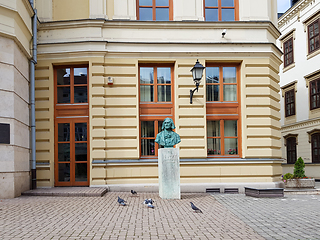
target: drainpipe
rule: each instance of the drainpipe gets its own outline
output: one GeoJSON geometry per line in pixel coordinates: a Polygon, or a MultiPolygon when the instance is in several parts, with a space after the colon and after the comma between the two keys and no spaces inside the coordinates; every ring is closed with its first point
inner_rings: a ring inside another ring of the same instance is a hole
{"type": "Polygon", "coordinates": [[[32,24],[33,28],[32,29],[33,33],[32,50],[33,50],[30,69],[30,94],[31,114],[31,189],[36,189],[37,185],[36,180],[36,139],[35,118],[35,65],[37,62],[37,11],[34,7],[34,3],[33,0],[30,0],[30,4],[31,4],[34,11],[34,15],[32,19],[32,24]]]}

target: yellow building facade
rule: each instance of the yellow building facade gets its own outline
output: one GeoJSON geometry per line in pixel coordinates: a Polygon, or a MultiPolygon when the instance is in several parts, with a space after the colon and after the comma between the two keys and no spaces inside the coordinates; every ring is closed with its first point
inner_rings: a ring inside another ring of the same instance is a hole
{"type": "Polygon", "coordinates": [[[151,1],[119,0],[36,0],[38,14],[38,61],[36,67],[36,154],[38,187],[71,186],[107,186],[112,190],[126,190],[134,186],[138,190],[157,191],[158,176],[157,157],[157,145],[154,140],[165,117],[172,118],[176,127],[175,131],[181,136],[181,143],[176,146],[180,152],[181,190],[206,192],[217,188],[222,192],[232,188],[242,192],[244,186],[279,186],[282,172],[280,122],[279,68],[282,53],[275,44],[278,37],[276,1],[254,0],[230,0],[226,7],[220,1],[178,0],[151,1]],[[190,103],[190,90],[195,88],[190,70],[197,60],[206,68],[198,90],[190,103]]]}

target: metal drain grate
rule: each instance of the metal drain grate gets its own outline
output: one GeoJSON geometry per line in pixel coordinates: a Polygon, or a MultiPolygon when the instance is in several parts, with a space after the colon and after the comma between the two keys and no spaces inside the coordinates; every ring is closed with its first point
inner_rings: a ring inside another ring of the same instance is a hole
{"type": "Polygon", "coordinates": [[[225,188],[224,191],[224,193],[239,193],[239,189],[237,188],[225,188]]]}
{"type": "Polygon", "coordinates": [[[220,193],[220,188],[207,188],[206,191],[206,193],[220,193]]]}

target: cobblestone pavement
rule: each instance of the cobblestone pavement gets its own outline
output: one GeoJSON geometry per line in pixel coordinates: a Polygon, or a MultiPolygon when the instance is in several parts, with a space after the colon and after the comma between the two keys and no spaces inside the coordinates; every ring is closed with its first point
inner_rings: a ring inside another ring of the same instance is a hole
{"type": "Polygon", "coordinates": [[[115,239],[193,239],[263,239],[255,231],[236,216],[209,194],[182,194],[182,200],[161,200],[156,193],[142,193],[135,197],[131,196],[131,193],[123,193],[111,192],[101,197],[49,197],[23,196],[13,199],[0,200],[0,239],[115,239]],[[155,209],[150,209],[142,203],[145,198],[151,198],[155,200],[155,209]],[[117,195],[128,201],[128,206],[120,206],[117,202],[117,195]],[[202,210],[203,214],[193,212],[190,206],[190,201],[202,210]]]}
{"type": "Polygon", "coordinates": [[[237,216],[251,227],[260,235],[266,239],[286,239],[290,240],[299,239],[320,239],[320,195],[286,195],[282,198],[258,198],[248,197],[242,194],[227,195],[218,194],[214,196],[216,200],[237,216]]]}

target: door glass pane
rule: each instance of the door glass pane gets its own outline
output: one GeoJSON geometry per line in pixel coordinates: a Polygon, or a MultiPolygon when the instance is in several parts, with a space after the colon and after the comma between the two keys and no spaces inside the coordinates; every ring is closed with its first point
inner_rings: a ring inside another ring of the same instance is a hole
{"type": "Polygon", "coordinates": [[[158,86],[158,102],[171,102],[171,86],[167,85],[162,85],[158,86]]]}
{"type": "Polygon", "coordinates": [[[74,87],[74,103],[85,103],[89,102],[87,100],[87,86],[76,86],[78,87],[74,87]]]}
{"type": "Polygon", "coordinates": [[[143,102],[153,102],[154,100],[154,93],[153,88],[154,90],[153,86],[149,85],[140,85],[140,101],[143,102]]]}
{"type": "Polygon", "coordinates": [[[70,103],[70,87],[58,87],[57,90],[57,102],[60,103],[70,103]]]}
{"type": "Polygon", "coordinates": [[[221,6],[224,7],[233,7],[234,5],[234,0],[221,0],[221,6]]]}
{"type": "Polygon", "coordinates": [[[155,140],[153,139],[141,139],[141,155],[145,156],[150,155],[155,155],[155,140]]]}
{"type": "Polygon", "coordinates": [[[208,21],[218,21],[218,9],[205,9],[205,20],[208,21]]]}
{"type": "Polygon", "coordinates": [[[224,90],[223,95],[224,93],[223,97],[223,101],[237,101],[237,85],[224,85],[223,88],[223,92],[224,90]]]}
{"type": "Polygon", "coordinates": [[[154,126],[154,122],[152,121],[141,121],[141,136],[142,138],[151,137],[155,137],[154,126]]]}
{"type": "Polygon", "coordinates": [[[152,12],[152,8],[139,8],[139,20],[146,21],[153,20],[152,12]]]}
{"type": "Polygon", "coordinates": [[[57,69],[57,85],[70,85],[70,68],[63,68],[61,69],[57,69]]]}
{"type": "Polygon", "coordinates": [[[169,0],[156,0],[156,6],[169,6],[169,0]]]}
{"type": "Polygon", "coordinates": [[[75,123],[75,141],[87,141],[87,123],[75,123]]]}
{"type": "Polygon", "coordinates": [[[236,83],[236,68],[234,67],[223,67],[223,82],[226,83],[236,83]]]}
{"type": "Polygon", "coordinates": [[[58,160],[59,162],[63,162],[70,161],[70,144],[68,143],[59,143],[58,146],[58,160]]]}
{"type": "Polygon", "coordinates": [[[219,83],[219,67],[207,67],[206,70],[206,83],[219,83]]]}
{"type": "Polygon", "coordinates": [[[171,68],[157,68],[157,83],[160,84],[171,84],[171,68]]]}
{"type": "Polygon", "coordinates": [[[87,181],[87,163],[76,163],[75,166],[75,180],[76,182],[83,181],[87,181]]]}
{"type": "Polygon", "coordinates": [[[74,68],[74,84],[87,84],[87,68],[74,68]]]}
{"type": "Polygon", "coordinates": [[[156,20],[159,21],[168,21],[169,19],[169,8],[156,8],[156,20]]]}
{"type": "Polygon", "coordinates": [[[218,0],[205,0],[205,6],[208,7],[217,7],[218,5],[218,0]]]}
{"type": "Polygon", "coordinates": [[[157,133],[161,132],[162,131],[162,127],[163,121],[158,121],[158,132],[157,133]]]}
{"type": "Polygon", "coordinates": [[[234,9],[221,9],[221,17],[222,21],[234,21],[235,19],[234,9]]]}
{"type": "Polygon", "coordinates": [[[70,124],[68,123],[59,123],[58,126],[58,141],[61,142],[66,141],[70,141],[70,124]]]}
{"type": "Polygon", "coordinates": [[[219,101],[220,98],[219,93],[219,85],[207,85],[206,89],[207,97],[207,101],[219,101]]]}
{"type": "Polygon", "coordinates": [[[75,143],[75,161],[87,161],[87,143],[75,143]]]}
{"type": "Polygon", "coordinates": [[[224,139],[225,147],[225,154],[227,155],[231,155],[238,154],[237,138],[226,138],[224,139]]]}
{"type": "Polygon", "coordinates": [[[221,155],[221,139],[219,138],[208,138],[207,143],[207,154],[210,155],[221,155]]]}
{"type": "Polygon", "coordinates": [[[154,0],[139,0],[139,6],[152,6],[152,1],[154,0]]]}
{"type": "Polygon", "coordinates": [[[224,123],[224,136],[227,137],[236,137],[237,135],[237,120],[225,120],[224,123]]]}
{"type": "Polygon", "coordinates": [[[220,137],[220,121],[207,121],[207,136],[210,137],[220,137]]]}
{"type": "Polygon", "coordinates": [[[59,165],[58,169],[59,173],[58,171],[59,175],[58,173],[59,177],[58,175],[59,182],[69,182],[70,180],[70,163],[60,163],[57,165],[59,165]]]}

